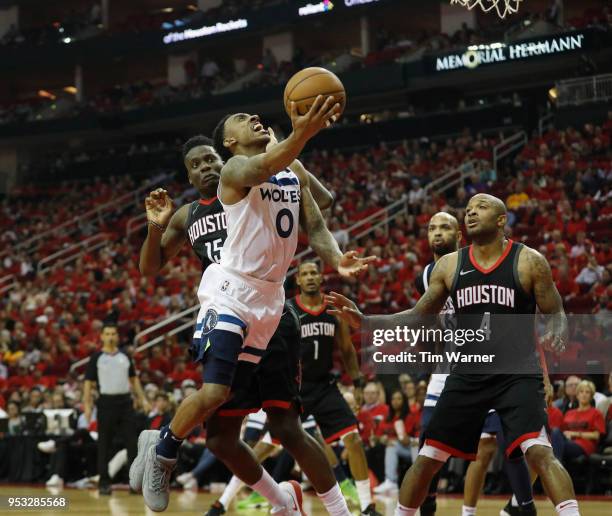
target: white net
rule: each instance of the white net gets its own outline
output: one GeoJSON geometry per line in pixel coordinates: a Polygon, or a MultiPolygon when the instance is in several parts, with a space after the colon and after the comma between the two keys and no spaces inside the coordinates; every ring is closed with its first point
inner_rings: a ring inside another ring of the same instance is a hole
{"type": "Polygon", "coordinates": [[[471,10],[472,9],[478,6],[486,13],[495,10],[498,16],[503,19],[508,14],[514,14],[518,12],[520,4],[523,0],[450,0],[451,5],[458,4],[471,10]]]}

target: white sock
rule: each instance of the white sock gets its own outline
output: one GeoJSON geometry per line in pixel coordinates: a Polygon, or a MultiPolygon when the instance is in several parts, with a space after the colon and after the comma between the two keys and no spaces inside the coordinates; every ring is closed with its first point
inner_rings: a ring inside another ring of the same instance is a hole
{"type": "Polygon", "coordinates": [[[398,503],[398,505],[396,509],[395,516],[415,516],[418,509],[419,508],[408,508],[398,503]]]}
{"type": "Polygon", "coordinates": [[[372,502],[370,481],[369,478],[365,480],[356,480],[355,482],[356,488],[358,495],[360,501],[361,511],[364,511],[372,502]]]}
{"type": "Polygon", "coordinates": [[[560,516],[580,516],[580,514],[577,500],[573,499],[571,500],[567,500],[562,502],[555,507],[556,512],[560,516]]]}
{"type": "Polygon", "coordinates": [[[269,500],[273,507],[285,507],[289,502],[289,494],[283,491],[280,487],[269,474],[266,470],[262,468],[263,473],[261,479],[250,487],[269,500]]]}
{"type": "Polygon", "coordinates": [[[464,505],[462,507],[462,516],[475,516],[476,514],[476,507],[472,507],[464,505]]]}
{"type": "Polygon", "coordinates": [[[243,485],[243,482],[239,478],[234,475],[226,487],[223,493],[219,499],[219,501],[223,506],[226,510],[229,506],[236,495],[243,485]]]}
{"type": "Polygon", "coordinates": [[[351,516],[345,499],[342,494],[337,482],[328,492],[320,494],[318,492],[317,495],[321,500],[331,516],[351,516]]]}
{"type": "Polygon", "coordinates": [[[516,507],[518,507],[519,506],[518,501],[515,495],[513,495],[511,501],[511,506],[516,507]]]}

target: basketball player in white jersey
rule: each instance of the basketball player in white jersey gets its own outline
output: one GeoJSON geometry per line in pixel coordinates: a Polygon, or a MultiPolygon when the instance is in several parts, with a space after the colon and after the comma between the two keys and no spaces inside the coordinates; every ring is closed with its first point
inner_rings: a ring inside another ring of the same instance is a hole
{"type": "MultiPolygon", "coordinates": [[[[268,148],[271,137],[256,115],[238,114],[225,117],[215,131],[215,144],[222,137],[217,150],[225,157],[232,155],[222,169],[218,195],[227,215],[227,238],[222,249],[220,264],[211,264],[204,273],[198,292],[200,306],[192,348],[195,359],[204,365],[204,384],[199,391],[182,402],[169,426],[161,430],[158,443],[156,435],[140,445],[138,456],[132,467],[134,477],[140,477],[146,505],[154,511],[165,511],[169,501],[169,481],[181,443],[196,425],[206,421],[228,397],[238,362],[259,363],[282,315],[284,300],[283,282],[297,245],[298,222],[303,222],[313,248],[323,260],[345,276],[352,276],[367,268],[367,260],[356,257],[354,252],[343,255],[326,227],[310,191],[308,174],[296,159],[308,140],[335,120],[341,107],[330,97],[326,100],[320,95],[306,115],[300,116],[292,104],[292,132],[287,139],[268,148]]],[[[256,461],[249,449],[245,443],[240,462],[233,470],[248,484],[270,500],[275,514],[301,514],[301,493],[298,485],[289,483],[279,486],[256,461]]]]}

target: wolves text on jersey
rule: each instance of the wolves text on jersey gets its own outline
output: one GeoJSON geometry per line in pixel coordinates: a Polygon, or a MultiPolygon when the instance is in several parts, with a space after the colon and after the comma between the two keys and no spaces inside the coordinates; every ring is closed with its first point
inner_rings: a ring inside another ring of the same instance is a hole
{"type": "Polygon", "coordinates": [[[294,203],[300,203],[300,190],[287,190],[278,188],[260,187],[259,188],[262,200],[267,200],[271,202],[294,203]]]}

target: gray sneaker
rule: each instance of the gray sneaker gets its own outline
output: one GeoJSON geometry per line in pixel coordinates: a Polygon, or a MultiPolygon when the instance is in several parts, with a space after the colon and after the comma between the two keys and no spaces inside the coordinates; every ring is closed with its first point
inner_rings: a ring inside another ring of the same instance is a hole
{"type": "Polygon", "coordinates": [[[167,507],[169,502],[169,485],[171,476],[178,459],[170,459],[159,456],[157,454],[155,445],[151,445],[146,453],[145,460],[144,474],[142,482],[142,487],[145,504],[153,511],[158,512],[164,511],[167,507]]]}
{"type": "Polygon", "coordinates": [[[145,459],[147,450],[153,445],[156,445],[160,440],[160,431],[156,430],[143,430],[138,437],[138,452],[136,457],[130,467],[129,474],[129,485],[131,490],[135,492],[141,492],[145,465],[145,459]]]}

